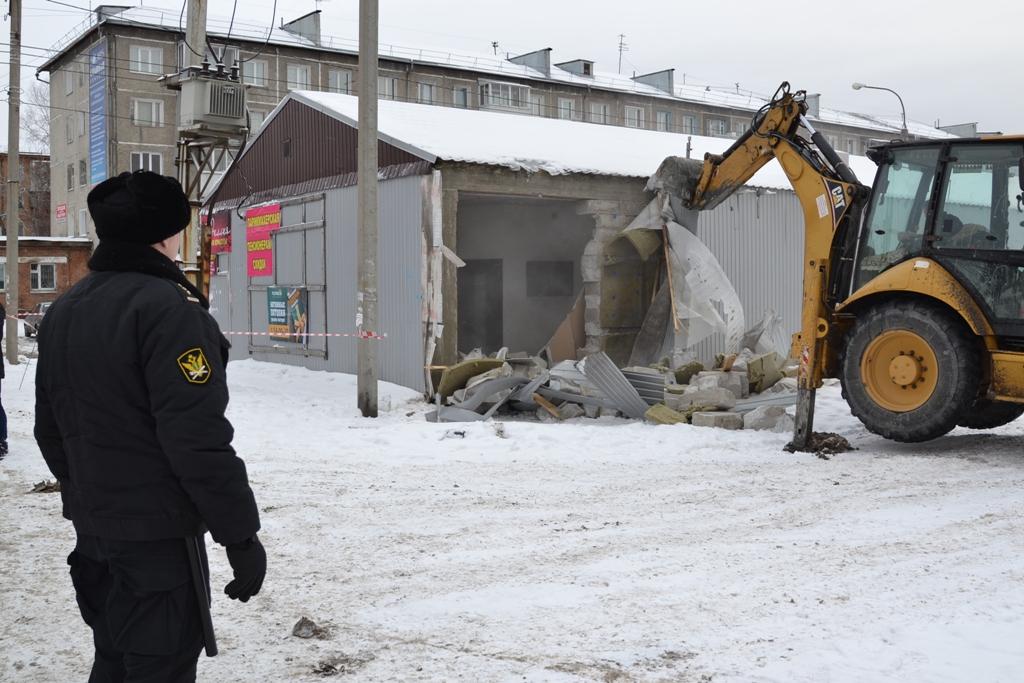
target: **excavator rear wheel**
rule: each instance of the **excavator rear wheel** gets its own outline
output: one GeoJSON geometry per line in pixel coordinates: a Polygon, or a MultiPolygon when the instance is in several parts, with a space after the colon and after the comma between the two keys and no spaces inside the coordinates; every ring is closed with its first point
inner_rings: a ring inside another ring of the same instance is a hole
{"type": "Polygon", "coordinates": [[[843,396],[849,404],[852,412],[869,430],[886,438],[903,442],[926,441],[944,435],[956,426],[972,405],[978,392],[980,357],[977,343],[961,320],[940,306],[921,300],[901,299],[884,302],[860,313],[847,336],[841,362],[843,396]]]}
{"type": "Polygon", "coordinates": [[[988,429],[998,427],[1012,422],[1024,414],[1024,404],[1009,403],[992,401],[987,399],[979,399],[965,412],[958,422],[959,426],[974,429],[988,429]]]}

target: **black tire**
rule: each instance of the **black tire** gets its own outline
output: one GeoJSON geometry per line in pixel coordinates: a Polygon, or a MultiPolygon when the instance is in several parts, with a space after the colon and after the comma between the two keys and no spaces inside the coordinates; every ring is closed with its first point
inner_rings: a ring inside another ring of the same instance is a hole
{"type": "Polygon", "coordinates": [[[1024,414],[1024,405],[1014,403],[998,402],[985,399],[979,399],[962,415],[958,422],[959,426],[974,429],[989,429],[1001,426],[1012,422],[1024,414]]]}
{"type": "Polygon", "coordinates": [[[951,431],[968,411],[978,394],[980,378],[980,354],[978,342],[960,318],[940,305],[920,300],[898,299],[885,302],[860,312],[846,338],[840,362],[842,393],[854,415],[872,432],[892,440],[903,442],[919,442],[934,439],[951,431]],[[906,330],[922,338],[934,353],[938,367],[935,387],[927,401],[915,409],[902,412],[887,409],[873,400],[862,382],[861,361],[871,342],[885,331],[906,330]]]}

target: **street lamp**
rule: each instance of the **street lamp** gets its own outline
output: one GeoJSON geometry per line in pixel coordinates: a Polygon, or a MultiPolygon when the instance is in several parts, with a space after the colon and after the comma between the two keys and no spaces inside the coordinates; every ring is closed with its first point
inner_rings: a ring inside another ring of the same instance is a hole
{"type": "Polygon", "coordinates": [[[855,81],[852,85],[853,90],[868,89],[882,90],[894,94],[898,99],[900,103],[902,112],[902,124],[901,135],[905,137],[909,137],[909,132],[907,125],[905,106],[901,97],[896,91],[889,88],[869,85],[855,81]]]}

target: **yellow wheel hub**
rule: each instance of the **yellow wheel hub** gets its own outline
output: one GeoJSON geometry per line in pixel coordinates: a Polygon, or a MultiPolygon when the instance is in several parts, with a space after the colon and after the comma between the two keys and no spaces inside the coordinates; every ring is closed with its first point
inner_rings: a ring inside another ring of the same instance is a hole
{"type": "Polygon", "coordinates": [[[866,391],[874,402],[885,409],[895,412],[908,412],[923,406],[933,394],[938,380],[938,370],[936,356],[930,345],[920,336],[908,330],[889,330],[876,337],[868,346],[861,359],[861,378],[866,391]]]}

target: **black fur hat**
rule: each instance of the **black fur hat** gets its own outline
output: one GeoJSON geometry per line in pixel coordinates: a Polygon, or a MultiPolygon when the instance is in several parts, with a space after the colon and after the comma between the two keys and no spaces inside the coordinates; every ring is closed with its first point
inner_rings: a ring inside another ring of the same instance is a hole
{"type": "Polygon", "coordinates": [[[176,179],[148,171],[137,171],[133,173],[126,172],[101,182],[88,195],[87,202],[99,239],[142,244],[155,244],[183,230],[190,221],[191,215],[189,204],[180,184],[176,179]]]}

